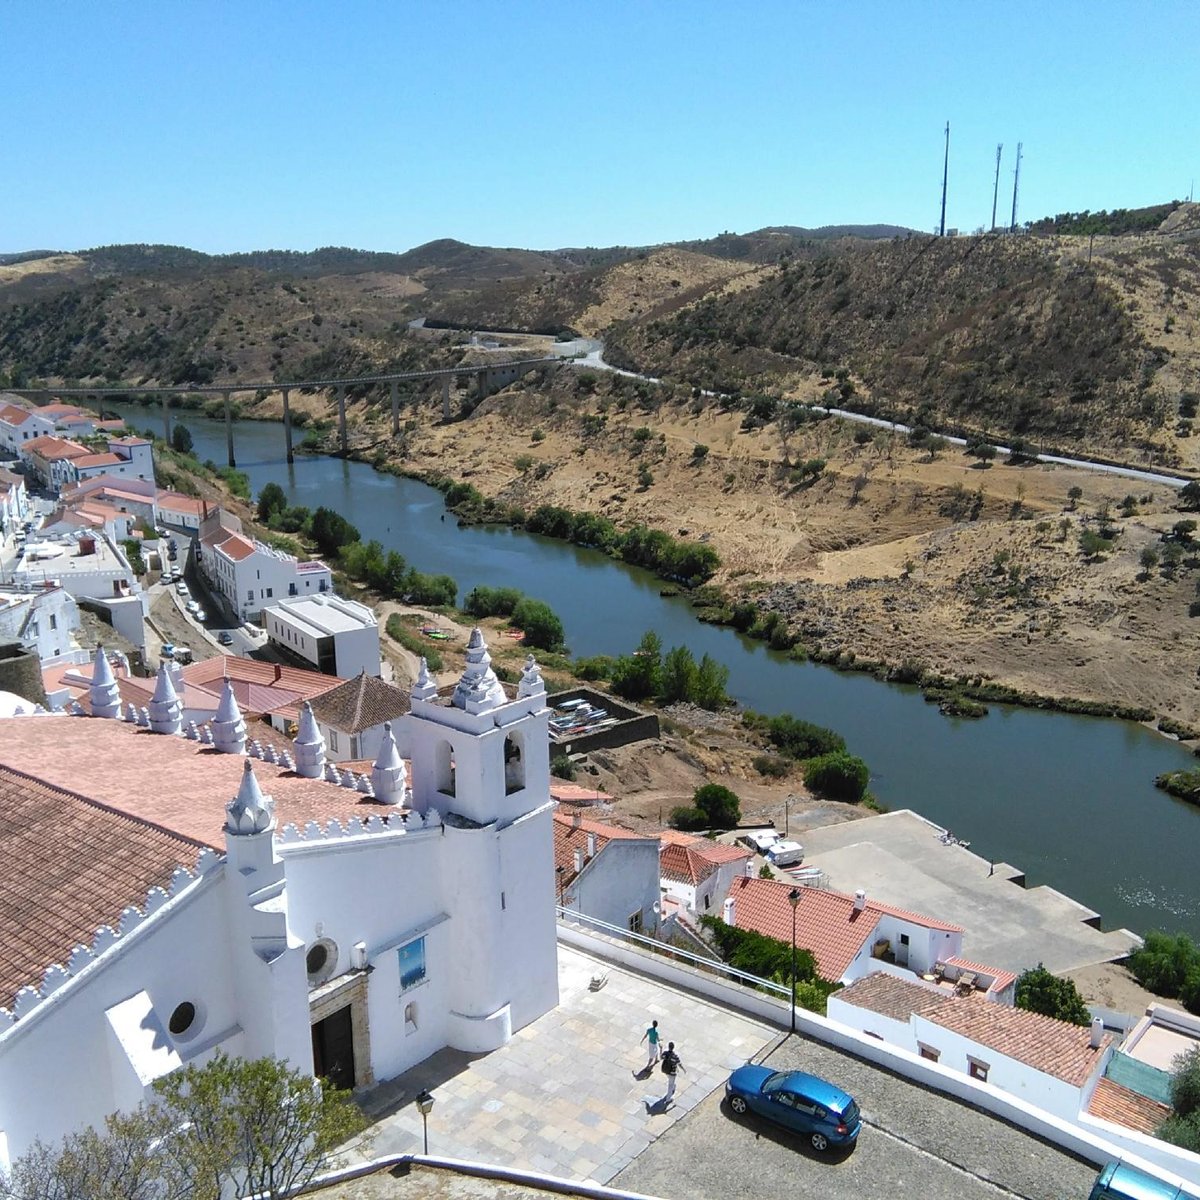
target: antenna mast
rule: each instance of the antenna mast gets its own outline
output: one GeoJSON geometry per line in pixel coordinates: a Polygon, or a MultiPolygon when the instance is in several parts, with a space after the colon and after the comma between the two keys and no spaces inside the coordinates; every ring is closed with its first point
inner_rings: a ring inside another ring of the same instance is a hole
{"type": "Polygon", "coordinates": [[[994,232],[996,227],[996,223],[998,196],[998,186],[1003,145],[1002,143],[997,145],[996,158],[993,205],[991,227],[991,231],[994,232]]]}
{"type": "Polygon", "coordinates": [[[946,227],[945,223],[948,177],[948,161],[950,130],[950,125],[947,120],[945,131],[945,151],[943,184],[940,225],[940,236],[944,237],[946,227]]]}
{"type": "Polygon", "coordinates": [[[1011,221],[1010,232],[1016,232],[1017,226],[1017,209],[1018,199],[1019,177],[1023,144],[1019,142],[1016,154],[1016,163],[1014,173],[1014,180],[1011,221]]]}

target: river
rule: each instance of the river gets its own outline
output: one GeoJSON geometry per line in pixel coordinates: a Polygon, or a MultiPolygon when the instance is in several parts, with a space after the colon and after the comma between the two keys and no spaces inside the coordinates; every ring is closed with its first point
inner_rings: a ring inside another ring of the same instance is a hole
{"type": "MultiPolygon", "coordinates": [[[[973,852],[1024,869],[1030,886],[1047,883],[1100,912],[1106,928],[1184,930],[1200,938],[1200,892],[1195,883],[1196,848],[1200,845],[1200,810],[1153,788],[1155,774],[1197,765],[1190,752],[1134,723],[991,705],[989,717],[975,721],[944,718],[913,689],[810,664],[797,664],[730,629],[696,622],[685,599],[660,597],[658,579],[592,551],[502,527],[459,527],[435,489],[336,458],[300,456],[291,468],[284,461],[282,427],[276,423],[240,422],[234,427],[239,468],[248,474],[255,496],[268,481],[280,483],[292,504],[332,507],[422,571],[453,575],[463,597],[474,585],[513,586],[550,604],[563,620],[570,649],[576,655],[628,653],[646,629],[656,629],[667,647],[686,643],[697,657],[707,652],[730,669],[729,692],[740,703],[769,714],[784,712],[836,729],[872,767],[872,790],[888,808],[910,807],[971,842],[973,852]]],[[[224,424],[184,412],[199,458],[225,461],[224,424]]],[[[138,427],[160,429],[159,411],[114,405],[138,427]]]]}

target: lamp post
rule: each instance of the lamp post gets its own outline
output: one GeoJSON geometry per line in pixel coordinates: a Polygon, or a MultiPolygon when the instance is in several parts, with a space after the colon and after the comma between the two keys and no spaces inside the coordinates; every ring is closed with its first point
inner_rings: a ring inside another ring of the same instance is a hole
{"type": "Polygon", "coordinates": [[[789,834],[790,814],[790,804],[798,798],[794,794],[789,793],[785,799],[785,824],[784,837],[787,838],[789,834]]]}
{"type": "Polygon", "coordinates": [[[423,1135],[424,1155],[428,1155],[429,1151],[427,1118],[434,1105],[435,1097],[427,1090],[423,1090],[416,1096],[415,1101],[422,1116],[423,1126],[423,1135]]]}
{"type": "Polygon", "coordinates": [[[796,1029],[795,988],[796,982],[796,913],[801,898],[801,894],[798,888],[793,888],[788,895],[788,900],[791,906],[792,912],[791,961],[791,994],[790,998],[791,1012],[790,1032],[795,1035],[796,1029]]]}

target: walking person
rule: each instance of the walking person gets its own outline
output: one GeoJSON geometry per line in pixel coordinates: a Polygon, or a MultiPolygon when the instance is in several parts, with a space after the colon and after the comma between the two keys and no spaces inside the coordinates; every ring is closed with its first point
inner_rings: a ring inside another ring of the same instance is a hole
{"type": "Polygon", "coordinates": [[[660,1059],[660,1035],[656,1018],[646,1030],[639,1042],[646,1042],[648,1046],[648,1057],[645,1069],[649,1070],[660,1059]]]}
{"type": "Polygon", "coordinates": [[[686,1071],[676,1050],[674,1042],[669,1042],[667,1049],[662,1056],[662,1069],[668,1080],[667,1089],[662,1101],[665,1107],[672,1102],[676,1087],[677,1071],[686,1071]]]}

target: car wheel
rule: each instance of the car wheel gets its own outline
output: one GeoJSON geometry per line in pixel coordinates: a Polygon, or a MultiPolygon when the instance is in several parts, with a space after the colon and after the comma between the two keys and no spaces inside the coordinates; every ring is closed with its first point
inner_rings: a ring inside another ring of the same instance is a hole
{"type": "Polygon", "coordinates": [[[748,1106],[746,1100],[737,1094],[730,1097],[730,1108],[736,1115],[741,1116],[745,1115],[748,1110],[748,1106]]]}
{"type": "Polygon", "coordinates": [[[829,1145],[828,1138],[823,1134],[819,1132],[813,1132],[810,1137],[811,1144],[815,1150],[822,1152],[826,1151],[829,1145]]]}

